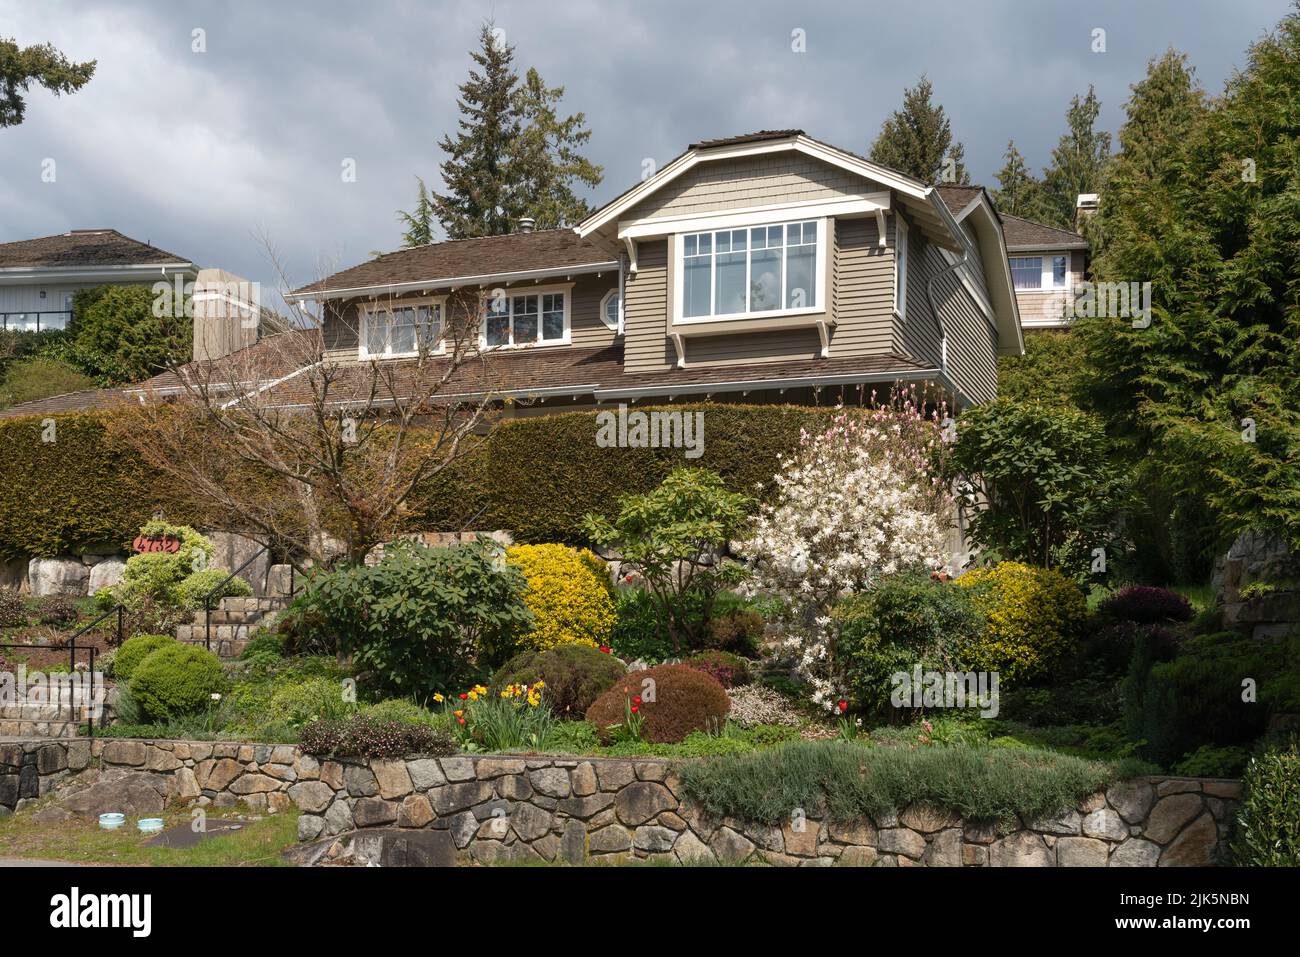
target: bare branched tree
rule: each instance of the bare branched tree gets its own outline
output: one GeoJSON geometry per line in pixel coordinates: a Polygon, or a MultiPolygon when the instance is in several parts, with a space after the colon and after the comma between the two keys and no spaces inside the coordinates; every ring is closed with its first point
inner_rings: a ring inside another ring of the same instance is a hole
{"type": "MultiPolygon", "coordinates": [[[[137,403],[113,424],[149,465],[173,481],[181,501],[200,502],[226,526],[281,549],[293,559],[327,566],[339,560],[360,562],[373,547],[402,532],[413,492],[461,457],[495,414],[497,392],[487,355],[477,348],[483,293],[469,288],[418,299],[327,300],[319,315],[289,297],[290,318],[269,322],[261,309],[230,295],[195,295],[195,314],[245,324],[258,323],[267,332],[245,347],[215,359],[178,364],[140,389],[137,403]],[[402,358],[359,359],[356,343],[365,340],[373,353],[398,353],[402,358]]],[[[269,242],[264,244],[284,290],[290,289],[282,264],[269,242]]]]}

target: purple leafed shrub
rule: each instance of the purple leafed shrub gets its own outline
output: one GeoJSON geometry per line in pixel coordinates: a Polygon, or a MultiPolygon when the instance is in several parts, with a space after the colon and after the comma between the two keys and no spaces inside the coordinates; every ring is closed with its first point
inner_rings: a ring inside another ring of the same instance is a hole
{"type": "Polygon", "coordinates": [[[400,757],[411,754],[450,755],[455,753],[456,748],[449,734],[441,730],[422,725],[377,720],[361,715],[355,715],[345,719],[322,719],[305,726],[299,733],[300,747],[304,753],[327,757],[400,757]]]}
{"type": "Polygon", "coordinates": [[[1114,620],[1150,624],[1165,622],[1188,622],[1193,616],[1192,606],[1184,596],[1169,589],[1151,586],[1128,586],[1107,597],[1099,606],[1100,613],[1114,620]]]}

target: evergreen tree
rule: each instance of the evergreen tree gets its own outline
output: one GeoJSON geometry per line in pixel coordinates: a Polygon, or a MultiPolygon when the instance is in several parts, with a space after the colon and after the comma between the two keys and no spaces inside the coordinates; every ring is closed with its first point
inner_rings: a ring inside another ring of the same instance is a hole
{"type": "Polygon", "coordinates": [[[74,63],[50,44],[39,45],[20,48],[14,40],[0,38],[0,128],[19,125],[24,119],[26,104],[24,96],[33,81],[56,95],[74,93],[91,80],[97,61],[74,63]]]}
{"type": "Polygon", "coordinates": [[[434,241],[433,231],[434,209],[429,192],[423,178],[417,176],[417,204],[411,212],[399,211],[398,218],[406,227],[402,237],[403,247],[415,247],[429,244],[434,241]]]}
{"type": "Polygon", "coordinates": [[[432,192],[433,210],[449,240],[508,233],[514,228],[511,205],[513,194],[508,167],[511,149],[521,130],[514,96],[519,78],[513,67],[514,48],[498,37],[490,20],[481,26],[478,49],[470,54],[478,69],[472,66],[468,80],[459,86],[459,132],[455,138],[445,134],[439,145],[447,157],[440,166],[446,193],[432,192]]]}
{"type": "Polygon", "coordinates": [[[1108,132],[1094,129],[1100,110],[1100,103],[1091,85],[1085,98],[1074,97],[1066,114],[1067,130],[1053,151],[1051,164],[1044,171],[1038,219],[1048,224],[1067,229],[1073,229],[1077,197],[1080,193],[1100,193],[1110,155],[1111,137],[1108,132]]]}
{"type": "Polygon", "coordinates": [[[946,183],[969,184],[970,178],[964,164],[964,147],[953,139],[949,120],[942,106],[931,102],[933,88],[927,77],[923,74],[915,88],[905,88],[903,110],[893,112],[883,123],[880,133],[869,152],[872,161],[908,174],[927,183],[946,183]]]}
{"type": "Polygon", "coordinates": [[[1000,212],[1033,219],[1041,202],[1041,184],[1032,174],[1014,143],[1011,139],[1004,155],[1004,166],[996,175],[999,186],[991,193],[1000,212]]]}
{"type": "Polygon", "coordinates": [[[522,129],[511,155],[511,187],[515,194],[515,206],[534,219],[539,230],[575,224],[591,214],[589,203],[573,194],[574,180],[593,188],[602,181],[602,168],[591,163],[578,151],[590,138],[592,131],[585,129],[585,114],[579,112],[561,120],[556,110],[565,92],[563,87],[548,88],[537,70],[530,68],[515,98],[522,129]]]}

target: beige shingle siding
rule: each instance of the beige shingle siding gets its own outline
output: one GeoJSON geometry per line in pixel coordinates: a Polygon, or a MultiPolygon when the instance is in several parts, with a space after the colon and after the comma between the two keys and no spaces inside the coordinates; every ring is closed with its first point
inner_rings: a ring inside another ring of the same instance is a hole
{"type": "Polygon", "coordinates": [[[658,240],[638,243],[638,271],[628,276],[626,283],[625,322],[625,368],[628,373],[668,368],[674,361],[675,353],[667,336],[668,294],[668,240],[658,240]]]}
{"type": "Polygon", "coordinates": [[[713,212],[744,207],[807,201],[826,201],[846,198],[868,191],[870,185],[855,175],[804,156],[781,154],[774,156],[714,162],[698,165],[629,211],[622,219],[654,218],[713,212]]]}
{"type": "Polygon", "coordinates": [[[925,242],[916,229],[911,232],[907,311],[900,344],[907,354],[927,365],[939,367],[941,357],[940,333],[931,310],[926,287],[930,276],[938,276],[933,285],[933,294],[948,336],[948,375],[952,382],[971,402],[989,401],[997,395],[997,376],[996,333],[957,275],[947,268],[949,264],[939,248],[925,242]]]}
{"type": "Polygon", "coordinates": [[[862,355],[883,354],[891,351],[891,342],[894,251],[891,225],[888,246],[879,247],[877,222],[874,217],[839,220],[836,224],[837,247],[835,251],[836,267],[835,311],[838,323],[831,341],[831,355],[862,355]]]}

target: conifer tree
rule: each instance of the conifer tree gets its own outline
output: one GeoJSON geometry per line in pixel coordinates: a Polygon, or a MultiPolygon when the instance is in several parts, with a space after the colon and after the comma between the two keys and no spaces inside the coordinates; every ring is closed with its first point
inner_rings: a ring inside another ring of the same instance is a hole
{"type": "Polygon", "coordinates": [[[905,88],[903,108],[892,113],[883,123],[880,133],[870,151],[871,160],[914,177],[926,183],[970,184],[969,174],[964,165],[964,146],[953,139],[949,120],[942,106],[931,102],[933,86],[923,74],[915,88],[905,88]]]}

